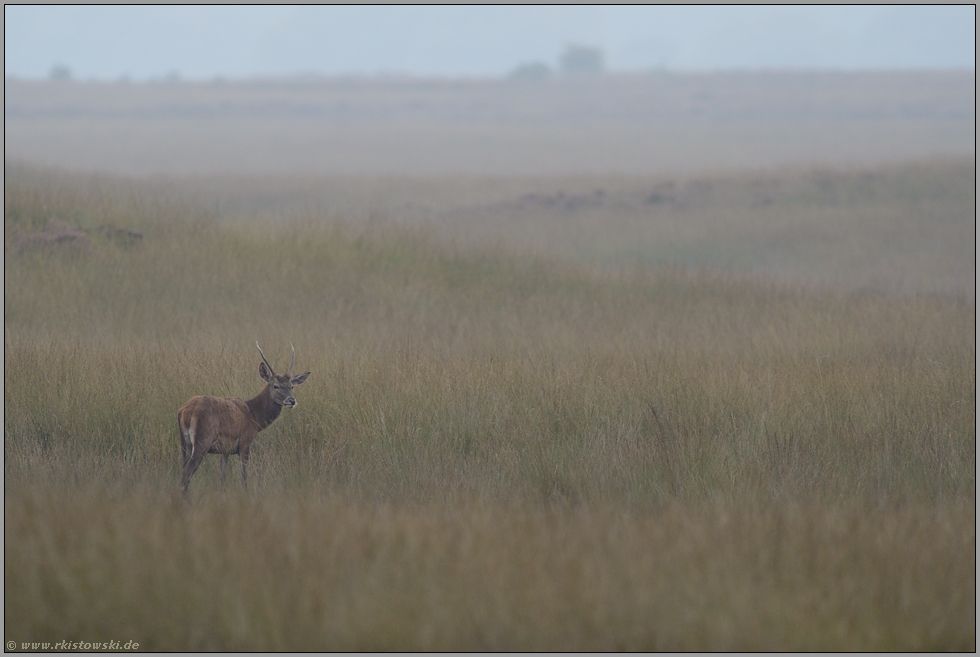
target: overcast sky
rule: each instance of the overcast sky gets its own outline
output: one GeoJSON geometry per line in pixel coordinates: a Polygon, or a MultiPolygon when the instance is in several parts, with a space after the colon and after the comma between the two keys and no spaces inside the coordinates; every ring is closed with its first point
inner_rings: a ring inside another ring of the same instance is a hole
{"type": "Polygon", "coordinates": [[[522,63],[539,61],[554,67],[565,45],[576,44],[600,48],[610,71],[632,71],[659,68],[676,71],[732,69],[876,69],[975,68],[975,7],[971,6],[753,6],[749,7],[527,6],[486,7],[468,6],[381,7],[343,6],[5,6],[5,76],[46,78],[55,66],[66,66],[76,79],[155,79],[175,73],[186,79],[240,78],[303,74],[407,74],[417,76],[487,77],[504,75],[522,63]]]}

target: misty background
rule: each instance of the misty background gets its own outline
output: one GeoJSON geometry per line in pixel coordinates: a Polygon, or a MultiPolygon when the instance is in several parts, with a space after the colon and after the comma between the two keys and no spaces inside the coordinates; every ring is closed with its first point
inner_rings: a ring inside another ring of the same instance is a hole
{"type": "Polygon", "coordinates": [[[975,7],[971,6],[666,6],[397,6],[5,6],[5,160],[132,175],[526,175],[669,174],[794,166],[853,167],[944,157],[975,157],[975,7]]]}
{"type": "Polygon", "coordinates": [[[245,78],[317,74],[326,76],[394,74],[428,77],[500,77],[530,64],[558,69],[561,55],[571,44],[599,50],[604,68],[613,72],[657,70],[681,71],[802,69],[841,70],[975,68],[975,6],[710,6],[503,6],[328,6],[9,6],[5,6],[5,77],[36,79],[59,75],[84,80],[120,80],[245,78]]]}
{"type": "MultiPolygon", "coordinates": [[[[628,263],[746,270],[795,281],[891,291],[975,292],[975,156],[976,132],[975,6],[448,7],[180,6],[6,6],[5,15],[4,147],[6,179],[56,176],[53,171],[180,184],[173,198],[198,200],[235,218],[278,219],[297,213],[364,225],[376,222],[425,227],[460,243],[508,244],[518,249],[613,267],[628,263]]],[[[39,217],[54,226],[81,225],[73,204],[66,212],[39,217]]],[[[111,223],[97,212],[92,226],[111,223]]]]}

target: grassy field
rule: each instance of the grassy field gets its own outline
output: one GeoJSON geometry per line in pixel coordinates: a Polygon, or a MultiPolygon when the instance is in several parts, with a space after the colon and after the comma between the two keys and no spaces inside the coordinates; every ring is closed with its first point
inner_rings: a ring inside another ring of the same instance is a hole
{"type": "Polygon", "coordinates": [[[142,648],[165,650],[975,650],[976,321],[974,293],[965,273],[974,254],[974,162],[944,160],[897,168],[785,173],[767,182],[749,174],[701,178],[451,179],[126,179],[7,164],[5,168],[4,341],[5,642],[137,640],[142,648]],[[257,339],[278,368],[296,344],[298,370],[314,372],[295,393],[300,403],[259,436],[251,454],[249,491],[220,491],[217,458],[208,458],[191,483],[191,503],[180,501],[176,408],[193,394],[248,397],[259,391],[257,339]],[[775,267],[743,246],[765,237],[776,219],[785,227],[762,251],[792,258],[791,246],[814,254],[795,269],[775,267]],[[866,255],[858,266],[823,256],[844,242],[866,255]],[[508,239],[520,219],[554,240],[508,239]],[[604,244],[582,236],[615,225],[604,244]],[[726,206],[739,220],[714,231],[726,206]],[[692,245],[670,256],[661,239],[692,245]],[[859,284],[833,284],[855,271],[859,284]],[[556,228],[576,219],[579,232],[556,228]]]}
{"type": "Polygon", "coordinates": [[[222,207],[225,215],[256,223],[293,223],[329,217],[358,229],[377,223],[422,228],[462,245],[494,245],[614,271],[634,265],[759,274],[786,283],[848,290],[975,295],[975,165],[973,159],[949,158],[861,168],[796,167],[770,171],[752,169],[720,174],[499,177],[249,176],[204,177],[181,180],[181,194],[222,207]]]}

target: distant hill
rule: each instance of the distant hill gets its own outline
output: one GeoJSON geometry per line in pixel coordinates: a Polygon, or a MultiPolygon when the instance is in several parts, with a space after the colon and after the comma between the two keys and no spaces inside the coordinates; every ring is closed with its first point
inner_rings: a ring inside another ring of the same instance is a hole
{"type": "Polygon", "coordinates": [[[748,167],[800,163],[848,163],[973,153],[976,80],[973,71],[911,72],[764,72],[611,74],[532,80],[421,79],[408,77],[291,78],[243,81],[127,83],[5,80],[5,156],[74,168],[97,168],[130,173],[164,172],[467,173],[520,174],[748,167]]]}

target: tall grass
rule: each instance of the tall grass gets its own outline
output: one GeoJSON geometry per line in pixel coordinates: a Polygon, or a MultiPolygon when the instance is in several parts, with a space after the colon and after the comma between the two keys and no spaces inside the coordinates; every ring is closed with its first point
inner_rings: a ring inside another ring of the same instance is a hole
{"type": "Polygon", "coordinates": [[[305,222],[243,222],[232,212],[158,183],[140,183],[14,168],[5,179],[4,343],[5,622],[8,641],[118,634],[159,649],[821,649],[968,649],[975,644],[975,305],[960,298],[824,292],[732,275],[637,269],[609,273],[488,248],[451,246],[426,231],[393,227],[353,228],[316,215],[305,222]],[[300,404],[260,435],[252,452],[249,493],[219,494],[214,458],[195,475],[189,507],[171,499],[179,477],[175,409],[192,394],[248,397],[259,391],[257,339],[274,362],[285,363],[287,339],[297,346],[297,367],[314,373],[296,392],[300,404]],[[27,239],[70,229],[85,235],[68,240],[27,239]],[[107,224],[140,233],[141,239],[103,230],[107,224]]]}
{"type": "Polygon", "coordinates": [[[6,502],[6,554],[5,638],[9,640],[136,640],[147,650],[830,650],[971,649],[975,642],[973,503],[966,500],[940,507],[916,504],[876,510],[847,506],[714,506],[694,508],[675,503],[646,512],[599,504],[563,510],[537,506],[369,504],[335,496],[273,496],[251,502],[221,497],[188,508],[145,493],[124,496],[83,489],[72,496],[34,486],[6,502]]]}

